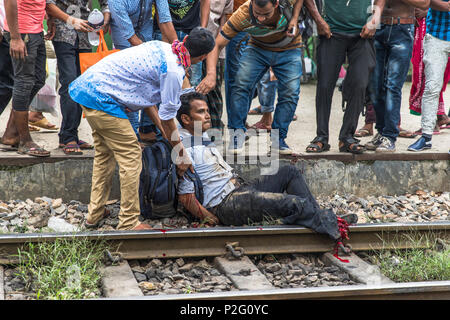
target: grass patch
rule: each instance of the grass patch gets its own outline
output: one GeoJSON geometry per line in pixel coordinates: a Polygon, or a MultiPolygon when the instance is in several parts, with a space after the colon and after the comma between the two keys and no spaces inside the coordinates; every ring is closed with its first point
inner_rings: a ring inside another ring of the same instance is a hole
{"type": "Polygon", "coordinates": [[[26,245],[25,249],[19,250],[18,259],[19,257],[18,275],[25,281],[27,290],[36,293],[36,299],[60,300],[67,299],[78,299],[95,298],[100,296],[100,278],[101,280],[100,268],[103,264],[104,254],[106,248],[106,243],[102,241],[94,241],[83,239],[57,239],[53,242],[30,243],[26,245]]]}
{"type": "Polygon", "coordinates": [[[440,281],[450,280],[450,245],[439,239],[435,240],[428,240],[430,246],[427,248],[399,249],[374,252],[371,258],[372,262],[378,265],[382,273],[387,277],[396,282],[440,281]]]}

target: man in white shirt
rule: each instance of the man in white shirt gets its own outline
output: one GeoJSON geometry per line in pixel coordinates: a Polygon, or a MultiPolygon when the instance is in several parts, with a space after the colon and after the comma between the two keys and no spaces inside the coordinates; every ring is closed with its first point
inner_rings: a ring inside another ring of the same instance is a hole
{"type": "Polygon", "coordinates": [[[330,209],[321,209],[308,187],[300,171],[294,166],[283,166],[273,175],[263,176],[251,182],[246,182],[234,173],[232,168],[227,164],[212,142],[207,140],[206,132],[211,126],[211,119],[205,97],[198,92],[184,94],[180,97],[182,104],[177,114],[177,118],[181,125],[180,134],[195,170],[198,175],[203,187],[203,200],[201,204],[196,198],[194,183],[184,176],[179,179],[178,192],[180,203],[194,216],[211,224],[217,224],[237,226],[252,223],[262,222],[268,219],[282,219],[283,224],[294,224],[310,228],[319,233],[327,235],[339,245],[342,241],[342,231],[347,233],[346,226],[357,222],[357,214],[348,214],[339,217],[330,209]],[[203,143],[195,143],[198,139],[203,143]]]}
{"type": "MultiPolygon", "coordinates": [[[[91,67],[69,86],[70,97],[82,106],[87,120],[91,127],[94,140],[95,151],[90,203],[86,226],[93,227],[107,214],[104,209],[110,191],[116,160],[120,168],[121,204],[118,229],[123,230],[151,229],[149,225],[139,223],[140,208],[139,201],[139,178],[142,166],[141,146],[124,111],[136,111],[144,109],[172,145],[176,146],[180,140],[174,119],[180,105],[179,97],[186,71],[190,66],[205,59],[214,46],[214,38],[208,30],[199,27],[194,29],[182,43],[175,41],[172,45],[159,41],[151,41],[110,55],[91,67]],[[154,106],[160,103],[159,110],[154,106]]],[[[187,161],[181,160],[177,166],[177,172],[181,177],[192,165],[187,161]]],[[[178,156],[183,158],[185,151],[182,147],[178,156]]]]}

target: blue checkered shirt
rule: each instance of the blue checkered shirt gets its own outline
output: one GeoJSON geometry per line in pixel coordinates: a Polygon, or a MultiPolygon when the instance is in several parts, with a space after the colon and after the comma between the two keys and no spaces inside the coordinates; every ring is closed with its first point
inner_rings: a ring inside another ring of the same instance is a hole
{"type": "MultiPolygon", "coordinates": [[[[446,12],[434,10],[430,8],[426,19],[427,27],[427,33],[428,33],[435,37],[445,41],[450,41],[450,12],[446,12]]],[[[450,0],[443,0],[444,2],[448,2],[450,0]]]]}

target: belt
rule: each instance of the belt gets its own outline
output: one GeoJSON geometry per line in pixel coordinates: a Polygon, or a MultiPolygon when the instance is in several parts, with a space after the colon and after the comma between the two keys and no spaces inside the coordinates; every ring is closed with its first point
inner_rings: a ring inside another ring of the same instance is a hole
{"type": "Polygon", "coordinates": [[[397,17],[381,17],[381,23],[384,24],[388,25],[401,24],[414,24],[415,22],[415,18],[411,17],[407,18],[397,17]]]}

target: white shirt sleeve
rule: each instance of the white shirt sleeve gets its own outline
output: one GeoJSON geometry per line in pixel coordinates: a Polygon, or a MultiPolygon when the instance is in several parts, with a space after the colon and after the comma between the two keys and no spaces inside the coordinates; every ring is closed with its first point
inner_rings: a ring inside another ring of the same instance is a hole
{"type": "Polygon", "coordinates": [[[180,99],[181,92],[182,88],[183,79],[183,75],[179,73],[171,71],[170,71],[161,75],[160,83],[161,93],[161,103],[159,109],[159,116],[161,120],[169,120],[175,118],[178,110],[181,104],[180,99]]]}
{"type": "Polygon", "coordinates": [[[5,12],[4,4],[4,0],[0,0],[0,31],[1,33],[4,29],[4,21],[6,17],[5,12]]]}

